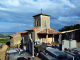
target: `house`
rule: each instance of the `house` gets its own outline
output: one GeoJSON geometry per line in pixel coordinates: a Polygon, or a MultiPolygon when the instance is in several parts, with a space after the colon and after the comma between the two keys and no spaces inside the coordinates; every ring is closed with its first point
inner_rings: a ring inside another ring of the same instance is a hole
{"type": "Polygon", "coordinates": [[[33,16],[34,18],[34,27],[30,29],[24,31],[18,32],[14,34],[10,35],[10,46],[19,45],[17,44],[21,43],[22,37],[23,39],[23,43],[26,44],[29,42],[29,38],[30,38],[34,41],[32,42],[35,42],[35,44],[50,43],[51,45],[51,43],[56,41],[60,41],[61,37],[60,36],[60,32],[59,31],[55,31],[54,29],[50,27],[50,16],[52,15],[48,15],[46,14],[41,13],[33,16]]]}

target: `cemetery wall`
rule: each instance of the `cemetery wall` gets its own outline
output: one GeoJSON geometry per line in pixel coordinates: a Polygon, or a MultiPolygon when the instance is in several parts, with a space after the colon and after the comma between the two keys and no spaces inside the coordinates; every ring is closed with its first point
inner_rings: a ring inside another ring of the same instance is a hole
{"type": "Polygon", "coordinates": [[[65,33],[62,33],[62,39],[61,40],[67,39],[67,40],[70,40],[70,39],[77,40],[75,38],[76,35],[75,35],[75,31],[68,32],[66,31],[65,33]],[[66,32],[67,32],[67,33],[66,32]]]}
{"type": "Polygon", "coordinates": [[[66,32],[67,32],[67,37],[68,41],[70,39],[77,40],[75,41],[80,42],[80,29],[77,29],[68,31],[60,32],[62,33],[62,39],[60,40],[64,40],[66,37],[66,32]]]}
{"type": "Polygon", "coordinates": [[[78,30],[76,30],[75,33],[75,40],[77,40],[77,42],[80,42],[80,29],[78,30]]]}
{"type": "Polygon", "coordinates": [[[75,31],[71,31],[73,32],[69,32],[68,35],[68,39],[75,39],[75,31]],[[72,37],[72,35],[73,35],[73,36],[72,37]]]}

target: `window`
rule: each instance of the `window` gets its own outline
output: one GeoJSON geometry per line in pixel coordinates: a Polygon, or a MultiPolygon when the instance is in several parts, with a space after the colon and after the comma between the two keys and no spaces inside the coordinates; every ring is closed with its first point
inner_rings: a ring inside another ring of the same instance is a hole
{"type": "Polygon", "coordinates": [[[38,21],[36,21],[36,26],[38,26],[38,21]]]}
{"type": "Polygon", "coordinates": [[[46,19],[44,22],[44,26],[46,27],[46,19]]]}

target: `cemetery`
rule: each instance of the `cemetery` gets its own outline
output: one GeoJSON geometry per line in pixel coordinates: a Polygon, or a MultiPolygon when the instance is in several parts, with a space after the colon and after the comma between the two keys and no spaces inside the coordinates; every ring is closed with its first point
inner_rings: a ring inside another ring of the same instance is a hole
{"type": "MultiPolygon", "coordinates": [[[[18,47],[19,48],[20,46],[20,49],[19,49],[16,51],[15,50],[13,51],[18,53],[17,55],[21,56],[23,53],[20,53],[25,49],[26,52],[27,50],[27,53],[31,54],[31,57],[35,57],[36,56],[42,59],[43,60],[79,60],[80,58],[80,48],[77,48],[76,42],[77,40],[75,36],[80,36],[79,34],[78,34],[80,30],[75,30],[63,32],[56,31],[56,30],[50,27],[50,16],[52,15],[48,15],[46,14],[41,13],[33,16],[34,20],[34,27],[27,30],[15,33],[16,34],[9,35],[10,39],[10,47],[17,45],[18,47]],[[59,46],[58,46],[54,44],[55,42],[59,42],[60,43],[59,46]],[[21,43],[21,45],[19,46],[18,45],[21,43]],[[54,45],[52,45],[53,42],[54,45]],[[68,40],[71,39],[73,40],[68,40]],[[48,45],[50,44],[51,46],[48,45]],[[21,49],[22,49],[22,51],[20,50],[21,49]],[[26,50],[25,48],[26,46],[26,50]],[[63,40],[64,39],[66,40],[63,40]]],[[[25,54],[25,56],[29,56],[27,55],[25,54]]],[[[79,41],[79,38],[78,39],[79,41]]],[[[12,50],[11,51],[12,53],[12,50]]]]}
{"type": "MultiPolygon", "coordinates": [[[[60,46],[55,45],[49,46],[48,47],[49,43],[42,43],[44,44],[37,43],[35,44],[33,40],[29,37],[28,49],[27,46],[25,50],[23,43],[23,39],[22,38],[21,48],[18,49],[18,47],[16,48],[11,48],[9,51],[9,55],[10,53],[9,57],[10,57],[14,55],[14,57],[18,58],[16,56],[21,57],[24,56],[22,57],[28,58],[29,56],[32,57],[38,57],[42,60],[79,60],[80,58],[80,48],[77,48],[77,45],[76,40],[62,40],[61,44],[58,45],[60,46]]],[[[11,57],[10,59],[12,59],[11,57]]]]}
{"type": "MultiPolygon", "coordinates": [[[[43,49],[39,48],[41,46],[37,46],[37,49],[40,50],[41,50],[38,55],[42,60],[60,60],[58,59],[65,60],[79,60],[80,58],[80,48],[77,48],[76,44],[76,40],[70,40],[72,41],[68,40],[62,40],[62,43],[58,45],[60,46],[53,46],[49,47],[45,46],[47,48],[42,50],[43,49]]],[[[37,51],[37,53],[38,53],[38,52],[37,51]]]]}

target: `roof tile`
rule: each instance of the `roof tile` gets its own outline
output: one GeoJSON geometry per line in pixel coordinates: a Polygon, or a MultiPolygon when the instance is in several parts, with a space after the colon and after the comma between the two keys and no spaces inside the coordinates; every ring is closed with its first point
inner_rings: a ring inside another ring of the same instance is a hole
{"type": "Polygon", "coordinates": [[[36,30],[42,28],[40,27],[36,27],[32,28],[27,30],[36,30]]]}
{"type": "Polygon", "coordinates": [[[27,33],[29,31],[20,31],[22,32],[18,32],[14,34],[10,35],[8,35],[12,37],[18,35],[22,33],[27,33]]]}
{"type": "Polygon", "coordinates": [[[59,31],[56,31],[52,28],[48,29],[45,29],[39,32],[40,33],[44,34],[43,33],[53,34],[60,33],[59,31]],[[48,31],[47,32],[47,30],[48,30],[48,31]]]}

